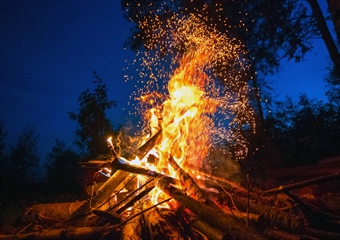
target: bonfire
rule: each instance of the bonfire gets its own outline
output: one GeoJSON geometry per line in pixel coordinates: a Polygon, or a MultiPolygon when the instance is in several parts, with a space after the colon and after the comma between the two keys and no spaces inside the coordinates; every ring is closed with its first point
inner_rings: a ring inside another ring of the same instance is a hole
{"type": "MultiPolygon", "coordinates": [[[[22,231],[15,235],[2,235],[0,239],[119,239],[295,239],[309,239],[340,238],[340,234],[336,230],[339,225],[339,216],[309,206],[289,191],[323,181],[339,179],[337,174],[261,191],[250,186],[248,177],[245,186],[227,176],[215,176],[207,159],[213,145],[221,139],[233,141],[237,147],[236,157],[240,162],[247,153],[246,143],[240,133],[240,129],[255,129],[253,112],[246,97],[249,91],[247,83],[242,76],[248,67],[242,56],[242,45],[234,39],[229,39],[215,31],[206,27],[192,15],[181,23],[181,28],[173,34],[173,45],[176,46],[176,41],[184,43],[185,52],[176,63],[176,68],[166,82],[167,89],[163,94],[148,87],[138,98],[141,105],[140,109],[145,120],[144,131],[150,133],[142,137],[142,145],[135,150],[129,159],[125,159],[114,147],[116,139],[106,140],[113,156],[110,160],[102,160],[98,159],[81,163],[84,168],[98,168],[101,175],[105,176],[106,180],[101,186],[94,188],[87,200],[81,202],[46,204],[34,205],[25,216],[26,220],[47,226],[39,231],[26,232],[22,231]],[[225,84],[218,84],[216,80],[223,70],[225,77],[230,70],[230,63],[238,63],[232,65],[233,81],[228,80],[225,84]],[[284,192],[290,200],[290,205],[280,206],[272,200],[284,192]],[[321,228],[315,224],[314,218],[327,224],[321,228]],[[226,128],[221,122],[227,123],[226,128]]],[[[149,86],[155,82],[150,81],[149,86]]]]}

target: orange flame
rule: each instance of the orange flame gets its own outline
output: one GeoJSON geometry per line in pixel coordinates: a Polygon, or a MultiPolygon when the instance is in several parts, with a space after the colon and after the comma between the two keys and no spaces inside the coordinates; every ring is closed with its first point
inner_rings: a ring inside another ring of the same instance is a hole
{"type": "MultiPolygon", "coordinates": [[[[171,155],[179,166],[189,173],[193,167],[201,168],[213,142],[212,134],[224,135],[222,131],[217,126],[213,118],[216,112],[227,115],[225,111],[231,111],[234,116],[238,114],[239,108],[247,112],[250,108],[246,95],[248,91],[247,85],[243,82],[237,82],[232,86],[227,82],[224,86],[234,90],[238,87],[238,92],[226,93],[216,83],[217,74],[215,70],[216,65],[225,72],[231,67],[226,64],[239,60],[239,68],[235,68],[236,76],[233,78],[238,79],[246,64],[240,59],[238,53],[233,53],[241,49],[236,45],[235,39],[231,40],[214,30],[210,30],[195,17],[191,16],[186,20],[181,21],[178,31],[173,32],[174,47],[177,41],[185,42],[185,54],[179,59],[178,67],[174,72],[167,85],[168,95],[163,103],[144,113],[149,125],[152,134],[162,128],[161,141],[157,142],[152,151],[158,160],[154,166],[158,171],[177,178],[176,173],[168,163],[168,159],[171,155]],[[234,101],[230,100],[234,96],[238,98],[234,101]]],[[[153,107],[156,102],[164,96],[155,91],[151,91],[148,85],[146,93],[137,98],[143,103],[153,107]]],[[[230,125],[253,124],[250,110],[247,119],[240,121],[238,119],[230,121],[230,125]]],[[[155,75],[150,73],[152,80],[149,84],[154,83],[155,75]]],[[[146,159],[141,160],[140,164],[146,164],[146,159]]],[[[230,76],[226,74],[224,79],[230,76]]],[[[147,62],[143,58],[143,63],[147,62]]],[[[242,138],[238,141],[242,143],[242,138]]],[[[153,64],[147,64],[148,67],[153,64]]]]}

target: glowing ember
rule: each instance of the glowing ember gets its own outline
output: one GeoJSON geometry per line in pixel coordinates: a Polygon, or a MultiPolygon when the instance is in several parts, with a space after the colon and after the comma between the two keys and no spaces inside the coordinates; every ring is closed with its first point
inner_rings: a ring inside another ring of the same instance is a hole
{"type": "MultiPolygon", "coordinates": [[[[143,129],[149,129],[151,136],[161,129],[162,133],[160,139],[152,150],[152,155],[156,156],[155,169],[159,172],[178,178],[177,173],[168,163],[170,156],[188,173],[202,167],[211,146],[215,143],[221,141],[229,141],[240,147],[239,157],[245,156],[247,150],[245,142],[241,134],[241,130],[254,125],[253,112],[248,102],[248,87],[246,83],[241,77],[247,67],[242,57],[243,52],[240,44],[234,39],[232,40],[203,24],[199,18],[192,15],[188,18],[173,20],[168,24],[178,23],[177,27],[172,29],[170,38],[174,50],[184,51],[183,55],[174,54],[169,69],[176,69],[169,75],[160,65],[160,54],[157,50],[153,51],[154,56],[146,53],[141,59],[140,83],[144,85],[133,94],[140,104],[136,109],[144,118],[143,129]],[[151,77],[144,82],[144,76],[151,77]],[[151,71],[145,75],[145,70],[151,71]],[[169,76],[168,81],[163,79],[169,76]],[[233,78],[234,82],[229,79],[233,78]]],[[[155,21],[155,39],[159,38],[158,34],[164,34],[155,21]]],[[[145,158],[132,161],[136,164],[148,165],[151,169],[145,158]]],[[[142,25],[147,23],[141,21],[142,25]]],[[[167,58],[163,58],[166,63],[167,58]]]]}

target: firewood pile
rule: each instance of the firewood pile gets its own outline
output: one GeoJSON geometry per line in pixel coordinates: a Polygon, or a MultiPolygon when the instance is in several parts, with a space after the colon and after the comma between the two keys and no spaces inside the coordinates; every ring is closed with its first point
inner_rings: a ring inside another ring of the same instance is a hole
{"type": "MultiPolygon", "coordinates": [[[[111,161],[97,160],[82,163],[84,168],[111,166],[114,171],[102,185],[92,187],[93,192],[87,200],[79,202],[73,202],[42,204],[33,205],[22,217],[22,227],[14,234],[8,234],[0,235],[0,240],[7,239],[213,239],[314,239],[340,239],[340,213],[310,203],[295,192],[299,189],[322,183],[338,183],[340,178],[338,173],[331,174],[264,190],[260,190],[251,186],[248,175],[246,187],[230,180],[207,175],[203,178],[198,179],[196,175],[189,174],[178,165],[174,158],[170,156],[168,163],[176,170],[178,178],[174,178],[167,175],[132,163],[117,155],[112,148],[113,156],[111,161]],[[163,195],[155,203],[149,194],[156,189],[163,195]],[[144,183],[137,183],[138,176],[144,176],[144,183]]],[[[142,157],[153,147],[155,136],[142,146],[137,153],[142,157]]]]}

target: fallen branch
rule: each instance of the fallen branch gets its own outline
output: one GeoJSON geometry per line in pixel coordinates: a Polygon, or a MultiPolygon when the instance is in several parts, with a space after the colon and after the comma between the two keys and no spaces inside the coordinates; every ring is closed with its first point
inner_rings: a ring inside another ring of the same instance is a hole
{"type": "Polygon", "coordinates": [[[276,194],[285,191],[283,190],[287,191],[304,187],[310,185],[327,181],[336,180],[340,180],[340,175],[337,173],[329,175],[328,175],[315,178],[304,181],[299,182],[283,186],[279,186],[279,187],[263,191],[259,194],[264,196],[276,194]]]}

